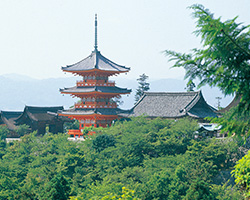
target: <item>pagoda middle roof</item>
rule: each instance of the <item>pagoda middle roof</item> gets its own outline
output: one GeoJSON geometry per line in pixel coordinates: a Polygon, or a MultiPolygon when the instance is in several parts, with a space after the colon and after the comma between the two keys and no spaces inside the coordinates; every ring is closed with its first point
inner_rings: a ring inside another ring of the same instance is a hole
{"type": "Polygon", "coordinates": [[[65,93],[85,93],[94,92],[107,93],[122,94],[126,94],[131,92],[131,89],[115,87],[98,86],[79,87],[75,86],[74,87],[68,88],[60,89],[60,92],[65,93]]]}
{"type": "Polygon", "coordinates": [[[79,109],[71,108],[73,109],[58,111],[59,115],[61,114],[64,115],[80,115],[78,116],[85,115],[91,115],[95,114],[102,115],[116,115],[123,111],[122,110],[118,108],[111,109],[109,108],[89,108],[79,109]]]}
{"type": "Polygon", "coordinates": [[[108,59],[101,54],[100,51],[96,50],[94,50],[89,56],[82,60],[76,63],[71,65],[67,65],[66,67],[62,67],[63,72],[64,71],[75,72],[88,71],[96,69],[104,71],[114,72],[118,72],[118,73],[122,72],[126,72],[130,70],[130,68],[117,64],[108,59]]]}

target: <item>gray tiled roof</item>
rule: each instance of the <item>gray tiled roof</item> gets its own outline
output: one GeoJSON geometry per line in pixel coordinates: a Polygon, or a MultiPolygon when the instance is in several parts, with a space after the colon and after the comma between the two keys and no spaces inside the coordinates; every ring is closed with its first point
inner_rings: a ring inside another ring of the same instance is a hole
{"type": "Polygon", "coordinates": [[[74,86],[75,87],[60,89],[60,92],[67,93],[81,93],[96,92],[109,93],[113,93],[126,94],[131,92],[131,90],[130,89],[115,87],[117,86],[113,87],[97,86],[80,87],[74,86]]]}
{"type": "Polygon", "coordinates": [[[30,120],[35,121],[49,121],[55,118],[55,116],[50,113],[56,113],[60,110],[63,110],[63,106],[49,107],[40,107],[30,106],[26,106],[24,110],[24,111],[20,117],[16,120],[18,123],[22,121],[26,121],[27,116],[30,120]]]}
{"type": "Polygon", "coordinates": [[[145,92],[141,98],[136,104],[130,111],[127,115],[128,117],[135,116],[145,115],[149,117],[177,118],[186,116],[190,116],[195,118],[216,117],[215,109],[207,104],[202,95],[201,91],[197,92],[169,92],[163,93],[145,92]]]}
{"type": "Polygon", "coordinates": [[[62,67],[62,70],[67,71],[86,71],[96,69],[107,71],[128,72],[131,69],[121,65],[119,65],[113,62],[102,55],[99,51],[95,50],[88,56],[88,57],[72,65],[67,65],[66,67],[62,67]]]}
{"type": "Polygon", "coordinates": [[[16,123],[15,121],[22,113],[23,112],[15,111],[2,111],[0,112],[1,118],[2,123],[7,124],[5,125],[9,128],[7,129],[13,130],[17,129],[16,123]]]}

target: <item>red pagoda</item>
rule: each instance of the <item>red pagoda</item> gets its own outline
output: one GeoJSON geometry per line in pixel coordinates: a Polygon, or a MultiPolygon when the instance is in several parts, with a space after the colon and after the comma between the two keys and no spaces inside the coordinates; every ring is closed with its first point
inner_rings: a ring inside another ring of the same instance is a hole
{"type": "Polygon", "coordinates": [[[98,50],[97,41],[97,17],[95,14],[95,42],[94,51],[86,58],[72,65],[65,66],[67,67],[62,67],[63,72],[69,72],[82,77],[82,80],[76,82],[76,86],[69,88],[60,89],[61,94],[68,94],[81,99],[74,106],[72,109],[60,111],[59,115],[68,117],[79,121],[79,130],[69,130],[68,134],[80,137],[80,135],[83,135],[83,128],[92,126],[97,127],[106,127],[111,125],[112,121],[118,118],[118,114],[123,111],[118,108],[114,98],[120,98],[120,94],[129,94],[131,90],[124,88],[120,88],[115,86],[115,82],[109,80],[109,76],[115,75],[128,72],[130,68],[116,64],[102,55],[98,50]]]}

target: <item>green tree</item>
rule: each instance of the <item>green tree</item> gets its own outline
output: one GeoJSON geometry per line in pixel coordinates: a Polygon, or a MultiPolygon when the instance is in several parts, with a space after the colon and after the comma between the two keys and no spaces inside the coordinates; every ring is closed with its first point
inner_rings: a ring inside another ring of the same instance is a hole
{"type": "Polygon", "coordinates": [[[149,77],[143,73],[142,76],[141,74],[137,80],[139,85],[137,89],[136,88],[135,100],[135,104],[138,101],[143,94],[145,92],[149,90],[150,88],[149,84],[150,85],[147,81],[149,77]]]}
{"type": "Polygon", "coordinates": [[[58,175],[54,177],[47,183],[46,184],[44,188],[44,192],[43,190],[41,194],[41,199],[48,200],[64,200],[69,198],[70,188],[66,179],[61,175],[58,175]]]}
{"type": "Polygon", "coordinates": [[[200,81],[198,87],[208,84],[211,86],[218,86],[225,95],[238,95],[241,99],[238,108],[239,108],[238,112],[248,117],[248,128],[239,134],[245,134],[247,130],[249,134],[250,110],[250,31],[249,27],[236,22],[237,17],[233,18],[233,19],[222,22],[220,17],[215,19],[214,15],[207,9],[206,9],[201,5],[194,5],[189,8],[193,9],[193,16],[197,21],[196,29],[194,32],[197,36],[201,36],[202,49],[192,49],[191,53],[185,54],[167,50],[165,52],[170,58],[169,60],[175,61],[174,67],[184,67],[186,71],[185,78],[190,80],[199,79],[200,81]]]}
{"type": "Polygon", "coordinates": [[[6,139],[7,135],[9,135],[10,132],[9,131],[7,127],[8,126],[1,125],[0,128],[0,140],[2,140],[6,139]]]}
{"type": "Polygon", "coordinates": [[[214,200],[216,199],[213,193],[212,192],[210,187],[208,183],[207,183],[202,180],[197,179],[192,183],[190,187],[187,191],[187,193],[185,197],[184,196],[184,200],[201,200],[199,199],[208,200],[214,200]]]}
{"type": "Polygon", "coordinates": [[[191,79],[187,84],[186,88],[185,88],[188,92],[193,91],[194,91],[194,90],[196,86],[195,84],[191,79]]]}
{"type": "Polygon", "coordinates": [[[92,147],[98,152],[102,151],[103,150],[108,147],[116,145],[115,144],[115,140],[113,135],[102,134],[100,135],[99,135],[94,139],[92,143],[92,147]]]}
{"type": "Polygon", "coordinates": [[[26,134],[30,133],[31,130],[29,126],[25,124],[23,124],[19,126],[18,127],[17,129],[16,132],[19,136],[24,136],[26,134]]]}
{"type": "Polygon", "coordinates": [[[234,186],[228,185],[228,183],[226,183],[222,185],[212,185],[211,188],[212,193],[215,195],[217,200],[244,200],[244,198],[242,194],[238,189],[238,188],[234,186]]]}
{"type": "Polygon", "coordinates": [[[240,186],[245,192],[245,194],[249,199],[250,195],[250,150],[247,155],[246,155],[241,159],[240,159],[235,167],[235,168],[232,172],[236,180],[235,179],[236,184],[240,186]]]}

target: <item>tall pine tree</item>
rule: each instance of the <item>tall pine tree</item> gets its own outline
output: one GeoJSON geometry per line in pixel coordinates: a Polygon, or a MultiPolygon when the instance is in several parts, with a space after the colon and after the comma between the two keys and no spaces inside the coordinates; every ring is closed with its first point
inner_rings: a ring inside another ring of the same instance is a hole
{"type": "Polygon", "coordinates": [[[136,90],[135,99],[135,103],[140,99],[144,92],[149,90],[150,89],[149,85],[150,85],[147,81],[149,77],[143,73],[142,76],[141,74],[137,80],[139,85],[137,89],[136,90]]]}

